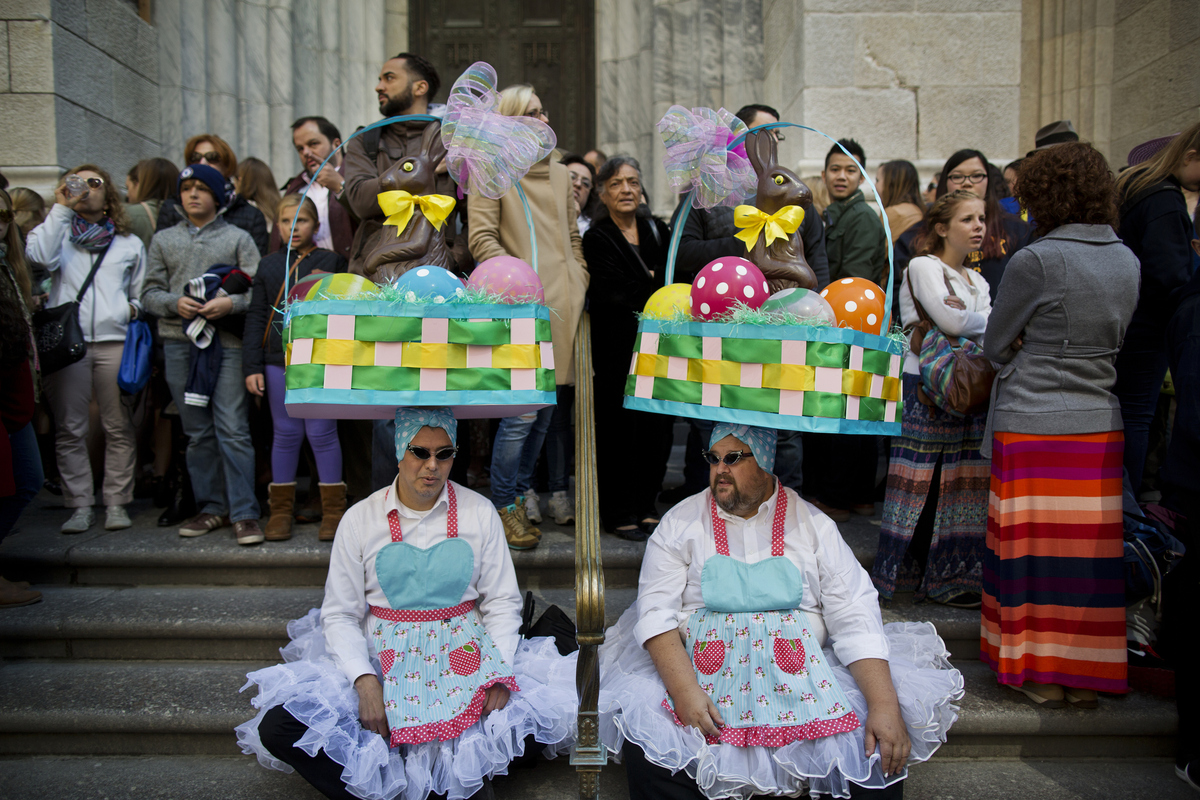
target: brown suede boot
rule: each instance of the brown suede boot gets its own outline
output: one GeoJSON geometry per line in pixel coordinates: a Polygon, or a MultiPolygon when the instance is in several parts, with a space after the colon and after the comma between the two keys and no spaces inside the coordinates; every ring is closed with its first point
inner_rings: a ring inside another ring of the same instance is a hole
{"type": "Polygon", "coordinates": [[[319,541],[330,541],[334,540],[338,525],[346,509],[346,484],[342,482],[333,484],[319,483],[322,506],[322,520],[320,525],[318,537],[319,541]]]}
{"type": "Polygon", "coordinates": [[[270,541],[281,541],[290,539],[293,520],[296,482],[269,484],[269,517],[265,531],[265,540],[270,541]]]}

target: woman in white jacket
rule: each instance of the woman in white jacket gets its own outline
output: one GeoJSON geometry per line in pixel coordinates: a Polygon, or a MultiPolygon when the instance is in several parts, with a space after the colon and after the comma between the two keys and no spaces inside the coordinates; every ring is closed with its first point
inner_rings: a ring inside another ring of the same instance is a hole
{"type": "Polygon", "coordinates": [[[104,170],[90,163],[69,171],[88,184],[82,195],[72,196],[62,182],[55,191],[56,202],[44,222],[28,234],[27,257],[46,265],[52,275],[48,307],[75,301],[95,263],[99,265],[94,279],[80,300],[79,319],[88,351],[82,360],[43,377],[43,385],[56,422],[56,455],[63,486],[64,503],[74,511],[62,528],[62,533],[83,533],[94,523],[94,482],[87,447],[91,399],[96,398],[105,435],[105,459],[102,498],[107,509],[105,527],[115,531],[132,525],[125,507],[133,498],[136,445],[133,424],[121,401],[117,380],[128,322],[139,314],[141,289],[146,266],[146,250],[140,239],[133,235],[117,188],[104,170]]]}

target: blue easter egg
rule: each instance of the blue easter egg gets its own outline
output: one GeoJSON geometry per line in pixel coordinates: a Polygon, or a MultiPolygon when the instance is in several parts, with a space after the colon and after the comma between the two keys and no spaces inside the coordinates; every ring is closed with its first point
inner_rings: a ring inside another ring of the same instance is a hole
{"type": "Polygon", "coordinates": [[[396,279],[395,287],[406,302],[421,302],[442,303],[460,300],[465,294],[465,285],[460,279],[444,268],[431,265],[412,268],[396,279]]]}

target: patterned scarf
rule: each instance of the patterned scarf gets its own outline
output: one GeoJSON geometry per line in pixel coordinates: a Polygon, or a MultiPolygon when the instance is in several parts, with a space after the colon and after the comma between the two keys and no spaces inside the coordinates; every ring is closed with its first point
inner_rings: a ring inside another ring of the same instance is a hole
{"type": "Polygon", "coordinates": [[[112,220],[106,216],[97,223],[91,223],[76,214],[72,219],[70,241],[80,247],[91,252],[98,252],[109,246],[115,236],[115,226],[112,220]]]}

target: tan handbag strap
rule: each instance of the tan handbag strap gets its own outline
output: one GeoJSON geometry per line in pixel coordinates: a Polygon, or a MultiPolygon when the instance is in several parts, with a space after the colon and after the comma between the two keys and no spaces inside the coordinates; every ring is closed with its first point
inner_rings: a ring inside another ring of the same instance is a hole
{"type": "MultiPolygon", "coordinates": [[[[276,310],[281,301],[285,287],[288,285],[289,281],[285,280],[281,284],[274,302],[271,307],[268,319],[264,331],[262,343],[262,348],[265,354],[268,340],[276,310]]],[[[297,279],[297,272],[299,264],[312,250],[307,253],[300,254],[293,263],[289,270],[292,274],[290,280],[294,284],[297,279]]]]}

